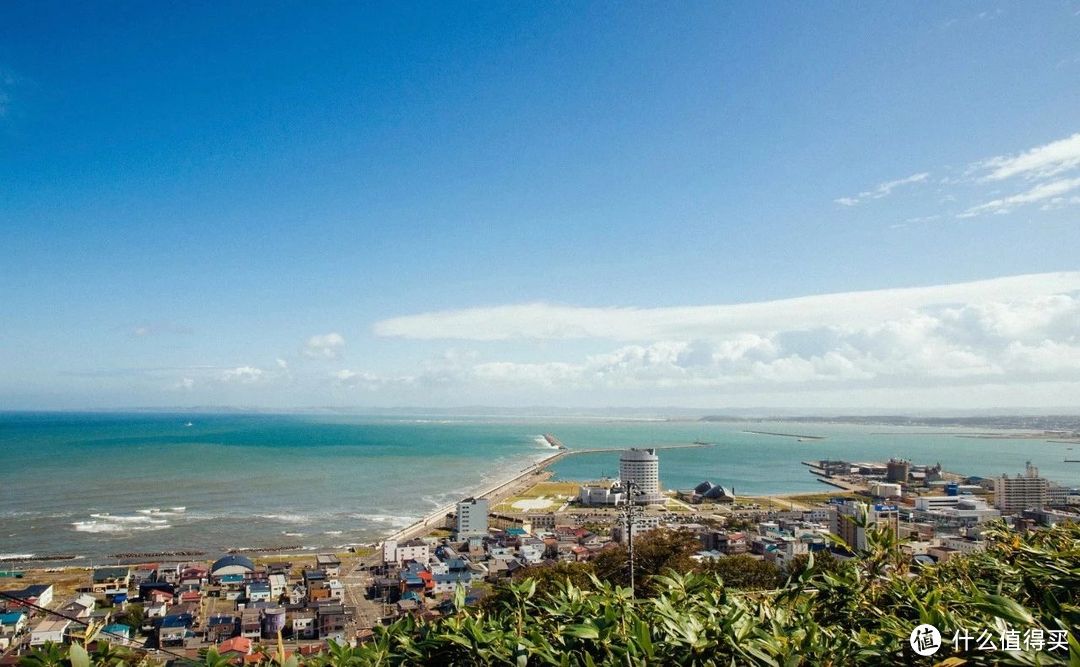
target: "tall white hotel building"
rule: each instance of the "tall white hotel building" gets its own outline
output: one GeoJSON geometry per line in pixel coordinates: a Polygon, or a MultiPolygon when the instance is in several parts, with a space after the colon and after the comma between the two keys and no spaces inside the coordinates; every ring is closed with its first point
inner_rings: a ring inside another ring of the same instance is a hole
{"type": "Polygon", "coordinates": [[[661,493],[658,473],[659,463],[655,448],[643,449],[632,448],[623,451],[619,464],[619,477],[624,487],[631,482],[637,486],[638,493],[634,495],[634,500],[640,504],[657,504],[666,502],[665,496],[661,493]]]}

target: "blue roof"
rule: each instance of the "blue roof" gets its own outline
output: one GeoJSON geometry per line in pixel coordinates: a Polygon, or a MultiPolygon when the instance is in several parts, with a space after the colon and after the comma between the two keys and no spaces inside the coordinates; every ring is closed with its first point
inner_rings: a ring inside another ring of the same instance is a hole
{"type": "Polygon", "coordinates": [[[20,618],[24,617],[26,614],[22,612],[12,612],[8,613],[0,614],[0,625],[14,625],[19,622],[20,618]]]}
{"type": "Polygon", "coordinates": [[[528,533],[522,528],[510,528],[506,531],[508,535],[512,535],[519,536],[525,535],[528,533]]]}
{"type": "Polygon", "coordinates": [[[256,581],[249,584],[248,586],[251,590],[256,591],[270,591],[270,586],[268,582],[260,581],[256,581]]]}
{"type": "Polygon", "coordinates": [[[162,619],[161,627],[165,628],[186,627],[191,625],[194,621],[192,614],[188,613],[184,613],[180,614],[167,616],[162,619]]]}
{"type": "Polygon", "coordinates": [[[116,635],[122,635],[126,637],[130,637],[131,627],[123,624],[111,624],[103,628],[103,632],[116,635]]]}
{"type": "Polygon", "coordinates": [[[238,583],[244,581],[244,575],[238,574],[231,574],[219,577],[219,580],[224,583],[238,583]]]}
{"type": "Polygon", "coordinates": [[[253,572],[255,568],[254,563],[249,559],[241,555],[225,555],[214,562],[210,569],[211,573],[223,568],[233,566],[238,566],[246,568],[253,572]]]}

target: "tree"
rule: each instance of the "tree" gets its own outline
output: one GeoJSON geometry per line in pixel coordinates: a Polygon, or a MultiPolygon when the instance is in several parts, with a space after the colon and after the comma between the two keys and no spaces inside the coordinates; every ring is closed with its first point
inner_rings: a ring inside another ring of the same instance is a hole
{"type": "Polygon", "coordinates": [[[145,621],[145,611],[143,606],[139,604],[129,604],[123,613],[117,618],[117,622],[127,625],[137,632],[143,625],[145,621]]]}
{"type": "Polygon", "coordinates": [[[132,663],[133,654],[130,650],[123,647],[116,646],[107,641],[102,640],[98,640],[91,655],[92,663],[95,667],[110,667],[122,665],[128,665],[132,663]]]}
{"type": "Polygon", "coordinates": [[[837,573],[844,565],[844,561],[834,556],[832,552],[827,550],[813,552],[813,567],[808,569],[810,554],[800,554],[794,557],[788,567],[786,573],[790,577],[797,577],[804,573],[822,574],[827,573],[837,573]]]}
{"type": "MultiPolygon", "coordinates": [[[[701,549],[701,543],[695,536],[685,531],[658,529],[637,535],[634,541],[636,594],[649,596],[655,589],[649,578],[655,575],[663,574],[670,570],[678,572],[689,572],[694,566],[693,555],[701,549]]],[[[626,546],[614,546],[600,552],[593,560],[596,575],[600,580],[623,586],[629,586],[629,552],[626,546]]]]}
{"type": "Polygon", "coordinates": [[[48,642],[43,645],[30,651],[27,655],[23,656],[19,661],[20,667],[67,667],[69,664],[67,652],[61,645],[52,642],[48,642]]]}
{"type": "Polygon", "coordinates": [[[745,554],[727,556],[703,562],[697,568],[701,573],[720,576],[725,587],[733,589],[760,590],[767,590],[776,588],[781,584],[782,578],[779,568],[772,564],[745,554]]]}

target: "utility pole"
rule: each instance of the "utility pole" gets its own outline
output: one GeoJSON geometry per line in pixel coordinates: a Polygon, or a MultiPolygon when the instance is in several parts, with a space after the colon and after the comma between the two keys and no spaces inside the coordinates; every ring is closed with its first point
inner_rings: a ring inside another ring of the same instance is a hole
{"type": "Polygon", "coordinates": [[[635,596],[635,558],[633,542],[633,529],[636,516],[640,513],[641,509],[634,501],[634,495],[640,492],[635,482],[628,481],[624,483],[627,494],[627,500],[624,506],[624,516],[626,523],[628,546],[628,557],[630,585],[632,596],[635,596]]]}

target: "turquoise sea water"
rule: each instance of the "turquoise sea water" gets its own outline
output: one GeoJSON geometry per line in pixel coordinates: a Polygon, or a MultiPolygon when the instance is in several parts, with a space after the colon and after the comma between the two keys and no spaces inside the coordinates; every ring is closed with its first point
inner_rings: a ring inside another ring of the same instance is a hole
{"type": "MultiPolygon", "coordinates": [[[[881,460],[901,455],[920,463],[941,462],[947,470],[987,476],[1019,472],[1029,459],[1050,478],[1071,485],[1080,484],[1080,464],[1064,464],[1064,458],[1079,458],[1064,444],[1033,440],[964,439],[938,430],[863,426],[541,419],[416,419],[346,416],[47,413],[41,414],[0,413],[0,554],[78,554],[99,560],[115,553],[179,550],[220,551],[230,548],[301,545],[310,549],[371,542],[439,506],[506,477],[552,451],[537,436],[554,432],[570,449],[717,442],[716,447],[661,451],[661,481],[666,488],[686,488],[706,478],[745,494],[827,490],[799,462],[805,459],[881,460]],[[745,433],[745,428],[824,435],[824,440],[806,441],[745,433]]],[[[569,479],[593,479],[617,473],[617,453],[572,455],[554,466],[555,475],[569,479]]]]}

